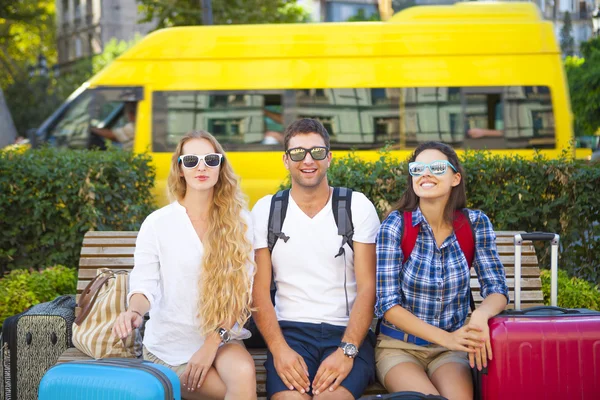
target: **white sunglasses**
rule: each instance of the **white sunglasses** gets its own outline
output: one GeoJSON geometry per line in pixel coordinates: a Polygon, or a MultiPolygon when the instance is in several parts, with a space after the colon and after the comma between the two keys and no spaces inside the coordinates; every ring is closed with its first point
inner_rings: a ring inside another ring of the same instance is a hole
{"type": "Polygon", "coordinates": [[[177,161],[181,162],[184,168],[192,169],[197,167],[202,159],[207,167],[215,168],[219,166],[221,163],[223,155],[218,153],[210,153],[202,156],[193,154],[181,155],[177,161]]]}

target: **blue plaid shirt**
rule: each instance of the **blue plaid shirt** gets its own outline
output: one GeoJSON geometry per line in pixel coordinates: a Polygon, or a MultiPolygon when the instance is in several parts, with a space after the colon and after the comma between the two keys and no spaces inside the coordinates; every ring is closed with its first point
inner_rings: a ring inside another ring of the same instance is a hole
{"type": "MultiPolygon", "coordinates": [[[[401,238],[403,218],[400,212],[394,211],[383,222],[379,230],[376,243],[377,259],[377,298],[375,313],[381,319],[385,312],[394,306],[399,305],[424,321],[449,332],[455,331],[463,326],[469,311],[469,299],[470,273],[467,261],[453,232],[438,249],[432,230],[418,207],[412,214],[412,225],[421,224],[414,250],[405,264],[401,246],[401,238]]],[[[468,210],[469,217],[475,234],[475,253],[473,263],[480,284],[481,294],[484,298],[492,293],[500,293],[508,297],[508,290],[503,266],[500,261],[495,242],[496,237],[490,220],[482,211],[468,210]]]]}

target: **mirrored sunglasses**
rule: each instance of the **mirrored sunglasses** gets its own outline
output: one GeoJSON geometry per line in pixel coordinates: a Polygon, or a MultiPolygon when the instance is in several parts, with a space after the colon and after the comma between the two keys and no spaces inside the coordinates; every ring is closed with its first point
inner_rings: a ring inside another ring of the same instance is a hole
{"type": "Polygon", "coordinates": [[[207,167],[215,168],[219,166],[221,162],[223,155],[218,153],[210,153],[202,156],[193,154],[181,155],[179,158],[179,162],[181,162],[184,167],[189,169],[196,168],[199,164],[201,160],[204,162],[207,167]]]}
{"type": "Polygon", "coordinates": [[[417,162],[413,162],[409,163],[408,170],[411,176],[417,177],[423,175],[428,168],[433,175],[441,175],[445,174],[449,166],[456,172],[458,172],[456,168],[447,160],[436,160],[429,163],[417,162]]]}
{"type": "Polygon", "coordinates": [[[291,148],[286,151],[291,160],[296,162],[301,161],[305,159],[307,153],[310,153],[313,160],[317,161],[324,160],[327,156],[329,149],[323,146],[316,146],[309,149],[306,149],[301,147],[291,148]]]}

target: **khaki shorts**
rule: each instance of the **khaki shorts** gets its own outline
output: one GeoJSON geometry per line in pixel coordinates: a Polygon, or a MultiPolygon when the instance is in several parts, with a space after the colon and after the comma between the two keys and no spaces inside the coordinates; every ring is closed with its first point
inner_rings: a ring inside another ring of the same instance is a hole
{"type": "Polygon", "coordinates": [[[402,363],[409,362],[419,365],[425,370],[430,378],[437,369],[441,366],[448,363],[458,363],[470,368],[467,352],[451,351],[444,347],[434,344],[425,346],[421,346],[395,339],[385,335],[380,334],[377,339],[377,345],[375,354],[376,368],[378,379],[385,386],[385,377],[390,370],[397,365],[402,363]]]}
{"type": "MultiPolygon", "coordinates": [[[[165,362],[156,356],[152,353],[144,346],[143,349],[143,359],[151,362],[165,366],[169,368],[174,371],[177,375],[179,377],[184,373],[187,367],[187,363],[182,364],[177,366],[173,366],[165,362]]],[[[245,347],[242,340],[231,340],[228,344],[236,344],[245,347]]]]}

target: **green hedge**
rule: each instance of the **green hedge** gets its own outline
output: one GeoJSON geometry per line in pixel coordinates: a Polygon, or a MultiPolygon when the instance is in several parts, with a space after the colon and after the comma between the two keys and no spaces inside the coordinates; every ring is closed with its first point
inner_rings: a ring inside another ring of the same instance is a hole
{"type": "MultiPolygon", "coordinates": [[[[600,291],[598,286],[594,286],[590,283],[582,279],[574,277],[570,277],[565,270],[558,270],[558,291],[557,306],[567,308],[585,308],[600,311],[600,291]]],[[[543,270],[541,273],[542,288],[544,296],[544,303],[550,305],[550,283],[551,279],[549,270],[543,270]]]]}
{"type": "Polygon", "coordinates": [[[155,173],[148,155],[139,155],[116,149],[106,151],[68,150],[46,148],[21,152],[0,152],[0,244],[0,272],[3,274],[12,269],[25,268],[41,269],[50,265],[77,266],[84,233],[89,230],[136,230],[147,215],[154,209],[152,192],[155,173]]]}
{"type": "Polygon", "coordinates": [[[76,290],[77,276],[76,270],[62,266],[54,266],[41,271],[17,270],[13,271],[0,280],[0,328],[5,318],[24,311],[36,304],[49,301],[62,294],[74,294],[76,290]]]}
{"type": "MultiPolygon", "coordinates": [[[[496,230],[549,231],[561,234],[560,269],[566,269],[570,274],[600,284],[600,163],[591,163],[569,159],[565,156],[549,160],[537,154],[532,160],[516,156],[498,156],[486,151],[472,151],[464,154],[461,158],[467,172],[466,181],[468,204],[470,208],[481,209],[490,217],[496,230]]],[[[381,217],[405,190],[407,169],[406,162],[391,157],[384,149],[376,161],[365,161],[352,154],[340,159],[334,158],[329,171],[330,184],[337,186],[346,186],[362,192],[374,202],[381,217]]],[[[541,267],[549,266],[548,246],[537,244],[541,267]]]]}

